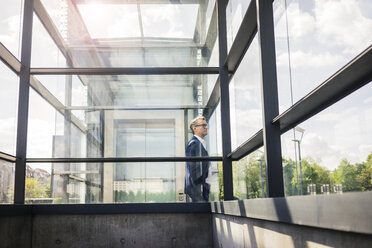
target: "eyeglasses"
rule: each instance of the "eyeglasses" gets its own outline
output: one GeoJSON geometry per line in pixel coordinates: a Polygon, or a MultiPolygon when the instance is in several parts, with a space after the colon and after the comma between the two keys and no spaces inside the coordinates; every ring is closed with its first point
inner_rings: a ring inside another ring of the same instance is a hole
{"type": "Polygon", "coordinates": [[[195,125],[195,127],[201,126],[205,128],[208,127],[208,124],[197,124],[199,125],[195,125]]]}

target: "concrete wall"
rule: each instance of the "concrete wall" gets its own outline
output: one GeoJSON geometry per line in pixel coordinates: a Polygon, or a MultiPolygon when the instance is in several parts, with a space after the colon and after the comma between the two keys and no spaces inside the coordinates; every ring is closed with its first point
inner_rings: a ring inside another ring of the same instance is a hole
{"type": "Polygon", "coordinates": [[[30,215],[22,215],[18,216],[0,216],[0,247],[4,248],[8,248],[19,247],[26,248],[31,247],[31,227],[32,219],[30,215]]]}
{"type": "Polygon", "coordinates": [[[243,247],[266,247],[270,248],[274,247],[297,248],[303,247],[312,248],[316,247],[321,248],[333,247],[342,248],[351,248],[355,247],[362,248],[368,248],[372,247],[372,235],[347,232],[318,228],[268,221],[242,217],[233,216],[221,214],[213,214],[212,218],[213,222],[213,239],[214,247],[224,248],[243,247]]]}
{"type": "Polygon", "coordinates": [[[116,215],[112,214],[94,215],[35,215],[33,218],[33,228],[32,232],[33,236],[32,247],[66,247],[70,248],[79,247],[167,247],[212,247],[212,225],[211,214],[195,213],[154,213],[152,214],[120,214],[116,215]]]}

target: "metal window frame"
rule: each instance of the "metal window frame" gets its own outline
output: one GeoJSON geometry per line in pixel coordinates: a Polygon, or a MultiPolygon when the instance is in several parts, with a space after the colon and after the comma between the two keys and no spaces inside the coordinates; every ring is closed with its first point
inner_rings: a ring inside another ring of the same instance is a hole
{"type": "Polygon", "coordinates": [[[219,74],[219,67],[127,67],[115,68],[111,67],[109,68],[31,68],[30,73],[32,75],[171,75],[178,74],[182,75],[199,74],[219,74]]]}
{"type": "Polygon", "coordinates": [[[0,151],[0,160],[2,160],[13,163],[16,162],[16,157],[14,156],[0,151]]]}
{"type": "Polygon", "coordinates": [[[207,161],[222,161],[224,158],[217,156],[213,156],[211,157],[116,157],[94,158],[27,158],[26,161],[28,163],[98,163],[103,162],[101,163],[112,162],[116,163],[123,162],[184,162],[207,161]]]}
{"type": "MultiPolygon", "coordinates": [[[[306,95],[283,113],[279,115],[272,120],[273,124],[279,125],[281,134],[286,132],[342,99],[372,81],[372,73],[370,66],[372,63],[372,45],[364,51],[313,90],[306,95]]],[[[248,155],[263,145],[263,135],[262,130],[259,131],[231,153],[229,155],[234,160],[238,160],[248,155]]]]}
{"type": "Polygon", "coordinates": [[[14,198],[14,204],[24,204],[25,183],[27,143],[28,113],[29,100],[30,82],[30,74],[31,52],[32,37],[33,15],[33,0],[25,0],[24,5],[22,39],[21,61],[22,65],[19,75],[20,81],[19,86],[18,109],[17,129],[16,144],[16,158],[15,175],[14,198]]]}
{"type": "Polygon", "coordinates": [[[21,62],[7,49],[0,41],[0,60],[4,62],[6,66],[8,66],[12,71],[18,75],[19,75],[22,66],[21,62]]]}
{"type": "Polygon", "coordinates": [[[231,151],[231,138],[230,115],[229,83],[229,75],[228,68],[224,65],[227,57],[227,39],[226,16],[226,12],[227,0],[217,0],[218,23],[219,55],[219,63],[220,67],[219,80],[220,103],[221,109],[221,126],[222,142],[223,164],[223,180],[224,196],[224,200],[234,200],[233,189],[233,184],[232,161],[228,155],[231,151]]]}
{"type": "Polygon", "coordinates": [[[276,61],[273,14],[273,7],[272,0],[256,0],[258,40],[258,47],[260,60],[261,80],[262,97],[263,119],[263,140],[265,153],[266,173],[267,195],[270,197],[284,197],[284,189],[281,145],[281,135],[279,125],[273,124],[272,121],[279,113],[279,106],[276,67],[276,61]]]}

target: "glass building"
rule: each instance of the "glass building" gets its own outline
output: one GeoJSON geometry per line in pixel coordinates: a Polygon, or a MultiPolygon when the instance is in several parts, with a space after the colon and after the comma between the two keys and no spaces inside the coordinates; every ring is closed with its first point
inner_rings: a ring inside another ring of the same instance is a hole
{"type": "Polygon", "coordinates": [[[178,203],[188,208],[185,192],[185,164],[196,159],[185,156],[186,145],[193,135],[189,127],[190,120],[202,114],[208,121],[207,149],[209,155],[196,160],[210,162],[209,182],[211,186],[210,202],[224,201],[299,196],[304,197],[318,195],[343,197],[347,192],[366,192],[372,190],[372,68],[372,2],[365,0],[274,0],[96,0],[1,0],[0,23],[0,204],[51,204],[178,203]]]}

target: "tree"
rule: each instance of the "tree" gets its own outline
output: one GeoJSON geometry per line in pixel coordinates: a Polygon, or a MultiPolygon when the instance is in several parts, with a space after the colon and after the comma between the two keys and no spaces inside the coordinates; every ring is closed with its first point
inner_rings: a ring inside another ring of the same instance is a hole
{"type": "Polygon", "coordinates": [[[48,197],[47,191],[46,187],[39,182],[36,178],[26,178],[25,185],[25,198],[41,198],[48,197]]]}
{"type": "Polygon", "coordinates": [[[361,186],[357,179],[358,175],[358,171],[356,166],[352,165],[347,159],[343,159],[336,170],[334,172],[334,179],[336,184],[342,184],[342,189],[344,192],[353,191],[359,191],[361,190],[361,186]]]}

